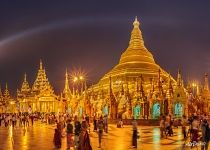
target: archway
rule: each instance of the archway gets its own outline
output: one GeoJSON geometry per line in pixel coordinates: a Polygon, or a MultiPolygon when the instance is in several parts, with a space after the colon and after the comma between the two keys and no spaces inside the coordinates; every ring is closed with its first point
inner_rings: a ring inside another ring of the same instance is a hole
{"type": "Polygon", "coordinates": [[[153,110],[152,114],[153,118],[159,118],[160,116],[160,104],[158,102],[153,105],[153,110]]]}
{"type": "Polygon", "coordinates": [[[108,115],[109,114],[109,110],[108,105],[105,105],[103,109],[103,115],[108,115]]]}
{"type": "Polygon", "coordinates": [[[174,115],[177,117],[182,117],[183,113],[183,105],[179,102],[178,101],[175,105],[174,110],[174,115]]]}
{"type": "Polygon", "coordinates": [[[134,119],[139,119],[140,117],[141,107],[138,105],[134,107],[133,110],[134,119]]]}

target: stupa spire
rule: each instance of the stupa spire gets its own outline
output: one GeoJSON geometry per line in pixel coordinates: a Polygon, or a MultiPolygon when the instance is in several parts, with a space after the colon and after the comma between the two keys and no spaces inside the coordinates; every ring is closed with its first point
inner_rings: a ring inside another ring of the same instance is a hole
{"type": "Polygon", "coordinates": [[[24,77],[24,82],[28,81],[27,80],[27,74],[25,72],[24,77]]]}
{"type": "Polygon", "coordinates": [[[180,69],[178,69],[177,82],[177,86],[181,86],[182,84],[182,80],[181,73],[180,69]]]}
{"type": "Polygon", "coordinates": [[[69,86],[68,73],[67,69],[66,68],[65,79],[65,84],[64,91],[62,91],[66,94],[70,94],[71,93],[70,90],[69,86]]]}
{"type": "Polygon", "coordinates": [[[168,90],[170,94],[173,93],[173,89],[171,77],[170,73],[169,72],[168,83],[168,90]]]}
{"type": "Polygon", "coordinates": [[[7,82],[6,84],[4,94],[4,98],[6,99],[10,98],[10,93],[9,92],[7,82]]]}
{"type": "Polygon", "coordinates": [[[27,80],[27,74],[25,72],[24,76],[24,80],[22,84],[21,91],[22,92],[29,92],[30,90],[29,84],[27,80]]]}
{"type": "Polygon", "coordinates": [[[37,92],[45,92],[45,94],[47,93],[49,94],[50,92],[50,94],[54,93],[54,92],[49,82],[44,68],[43,67],[42,61],[40,59],[40,66],[38,71],[37,76],[34,83],[32,87],[32,91],[37,92]]]}
{"type": "Polygon", "coordinates": [[[43,68],[42,60],[40,58],[40,65],[39,69],[42,70],[43,68]]]}
{"type": "Polygon", "coordinates": [[[144,48],[144,42],[142,36],[142,34],[139,28],[140,23],[139,22],[137,18],[138,17],[136,17],[133,23],[133,27],[134,25],[132,32],[131,31],[131,36],[129,44],[129,47],[136,49],[137,48],[144,48]]]}
{"type": "Polygon", "coordinates": [[[208,74],[206,72],[204,80],[204,90],[210,91],[209,90],[209,85],[208,78],[208,74]]]}

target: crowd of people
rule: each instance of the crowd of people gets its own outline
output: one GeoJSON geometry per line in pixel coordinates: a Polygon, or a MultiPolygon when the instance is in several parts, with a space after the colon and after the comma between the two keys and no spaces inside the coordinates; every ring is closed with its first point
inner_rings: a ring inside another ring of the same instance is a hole
{"type": "Polygon", "coordinates": [[[38,117],[34,114],[9,114],[3,113],[5,114],[0,114],[0,126],[4,126],[7,127],[12,126],[13,128],[18,127],[26,127],[30,125],[33,126],[34,122],[34,120],[38,117]]]}
{"type": "Polygon", "coordinates": [[[201,149],[204,150],[208,150],[208,146],[210,139],[210,119],[206,114],[202,115],[198,114],[194,113],[196,114],[192,114],[188,119],[184,114],[183,117],[179,121],[172,119],[170,115],[162,116],[161,115],[160,122],[160,130],[161,138],[169,136],[173,136],[173,127],[178,127],[179,124],[182,128],[182,131],[185,142],[188,141],[190,146],[196,146],[201,145],[201,149]]]}
{"type": "MultiPolygon", "coordinates": [[[[89,134],[91,131],[90,126],[93,126],[93,132],[96,132],[98,136],[98,146],[100,149],[102,141],[103,132],[108,133],[108,115],[98,117],[94,116],[90,122],[90,117],[87,115],[83,117],[79,117],[68,114],[62,113],[57,114],[51,113],[47,114],[41,113],[35,113],[31,114],[27,113],[20,113],[16,114],[0,114],[0,126],[16,128],[17,127],[24,127],[33,126],[35,120],[40,120],[40,122],[56,126],[55,128],[53,142],[56,148],[62,148],[62,138],[66,137],[67,143],[67,147],[68,149],[72,148],[76,150],[92,150],[89,134]]],[[[198,115],[194,114],[188,118],[185,116],[178,120],[173,118],[169,115],[163,116],[160,117],[160,137],[163,138],[169,136],[173,136],[174,133],[172,128],[176,127],[181,126],[184,140],[188,139],[191,143],[195,143],[202,142],[201,147],[202,150],[208,150],[208,144],[210,140],[210,118],[206,115],[198,115]]],[[[132,136],[132,146],[137,149],[137,139],[139,138],[138,125],[137,120],[133,119],[132,124],[133,133],[132,136]]],[[[117,123],[117,127],[119,128],[123,127],[123,121],[121,118],[117,123]]]]}
{"type": "MultiPolygon", "coordinates": [[[[89,134],[91,132],[90,129],[90,119],[88,115],[82,118],[78,118],[77,116],[74,116],[63,114],[56,117],[48,116],[48,120],[49,118],[53,118],[56,120],[47,121],[49,122],[53,121],[57,124],[56,127],[54,135],[54,141],[55,147],[60,148],[61,148],[62,144],[62,137],[66,136],[67,142],[67,147],[68,149],[72,148],[76,150],[92,150],[89,134]]],[[[102,116],[98,118],[97,119],[94,115],[93,120],[93,132],[97,132],[98,136],[98,140],[99,148],[101,147],[102,136],[104,132],[108,133],[108,118],[106,114],[103,118],[102,116]]]]}

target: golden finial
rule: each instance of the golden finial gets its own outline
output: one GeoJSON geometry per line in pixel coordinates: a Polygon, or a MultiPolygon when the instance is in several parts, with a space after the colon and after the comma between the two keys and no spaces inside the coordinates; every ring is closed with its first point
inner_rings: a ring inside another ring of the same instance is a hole
{"type": "Polygon", "coordinates": [[[66,67],[66,79],[68,76],[68,71],[66,67]]]}
{"type": "Polygon", "coordinates": [[[138,28],[140,24],[136,15],[135,20],[133,23],[134,27],[137,27],[138,28]]]}
{"type": "Polygon", "coordinates": [[[27,74],[25,72],[24,76],[24,80],[26,83],[27,78],[27,74]]]}
{"type": "Polygon", "coordinates": [[[41,71],[43,67],[42,66],[42,60],[40,58],[40,69],[41,71]]]}

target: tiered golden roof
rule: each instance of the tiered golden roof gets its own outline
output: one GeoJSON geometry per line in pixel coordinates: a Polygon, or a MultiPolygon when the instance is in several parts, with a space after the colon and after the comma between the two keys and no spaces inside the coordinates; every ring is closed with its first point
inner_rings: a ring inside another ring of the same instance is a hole
{"type": "Polygon", "coordinates": [[[27,80],[27,76],[25,73],[24,78],[24,80],[21,87],[21,92],[26,93],[30,92],[31,89],[30,88],[29,84],[27,80]]]}
{"type": "Polygon", "coordinates": [[[40,61],[40,66],[38,72],[37,77],[32,87],[32,91],[34,92],[38,92],[38,93],[47,95],[54,94],[54,90],[53,89],[49,82],[45,72],[45,68],[44,70],[41,59],[40,61]]]}
{"type": "Polygon", "coordinates": [[[6,85],[4,93],[4,98],[7,100],[11,99],[10,98],[10,91],[9,93],[7,82],[6,85]]]}

